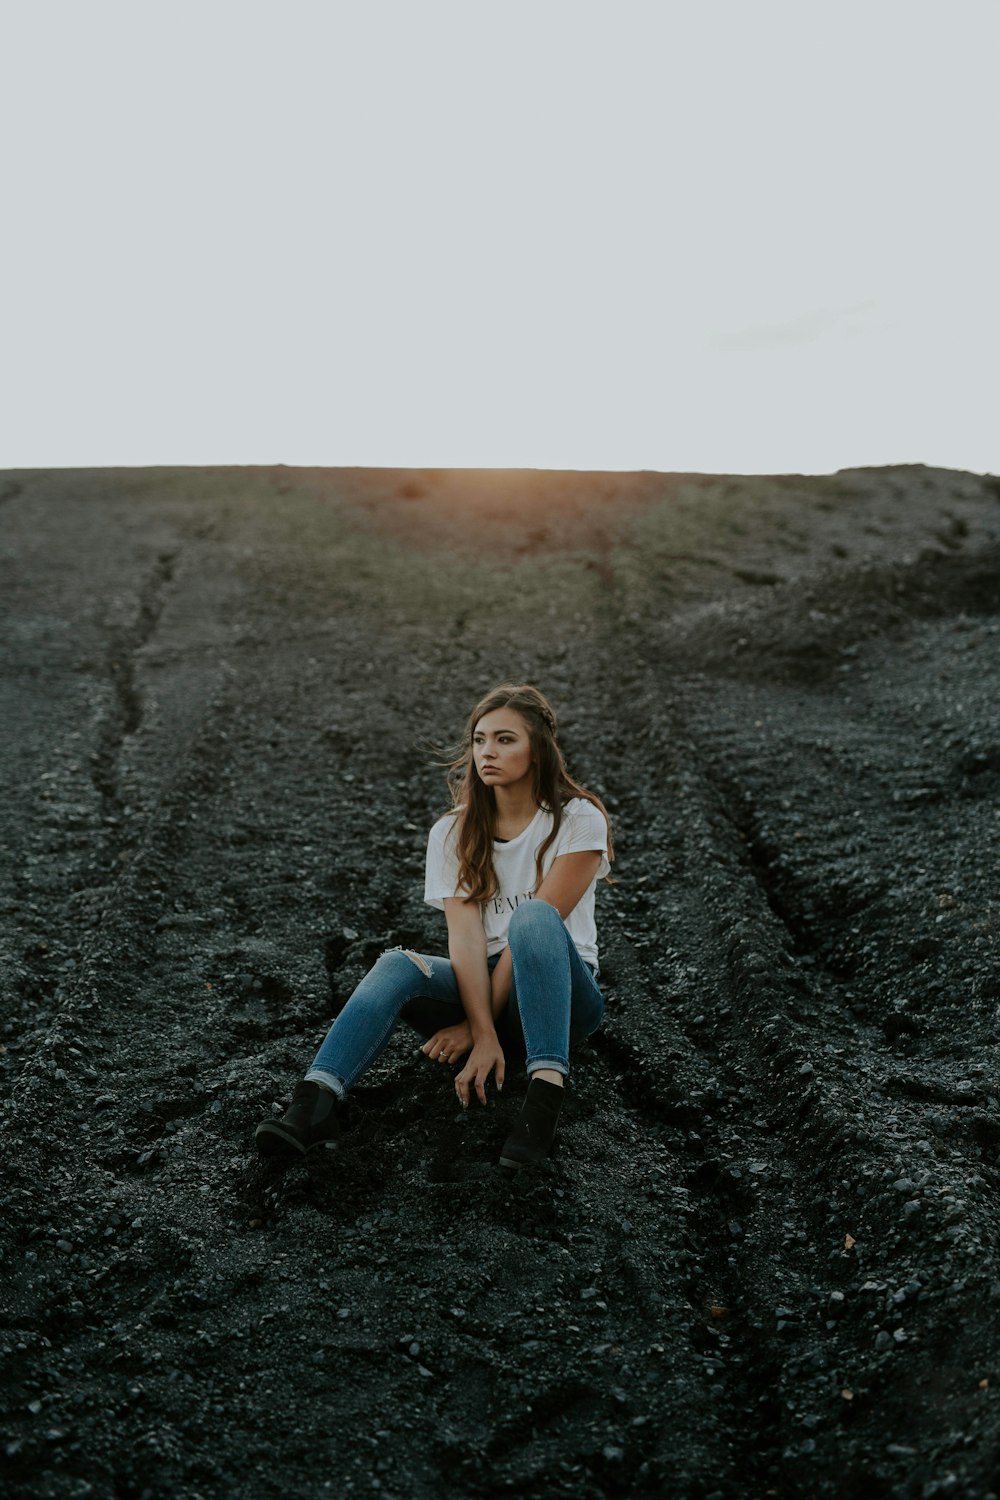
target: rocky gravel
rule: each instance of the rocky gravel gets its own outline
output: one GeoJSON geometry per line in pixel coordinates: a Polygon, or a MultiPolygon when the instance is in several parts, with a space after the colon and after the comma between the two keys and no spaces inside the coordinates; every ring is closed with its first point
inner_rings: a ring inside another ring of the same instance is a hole
{"type": "Polygon", "coordinates": [[[848,470],[829,477],[289,469],[257,468],[13,471],[0,474],[2,1171],[0,1457],[7,1494],[26,1497],[482,1496],[974,1500],[1000,1495],[1000,895],[1000,480],[919,466],[848,470]],[[443,918],[421,902],[425,832],[446,801],[438,753],[483,689],[508,678],[535,681],[556,704],[572,770],[608,801],[620,859],[598,902],[607,1020],[576,1056],[556,1155],[543,1171],[507,1182],[494,1166],[525,1077],[466,1113],[405,1028],[352,1096],[351,1128],[336,1149],[283,1170],[256,1158],[252,1130],[289,1092],[350,989],[384,947],[444,948],[443,918]]]}

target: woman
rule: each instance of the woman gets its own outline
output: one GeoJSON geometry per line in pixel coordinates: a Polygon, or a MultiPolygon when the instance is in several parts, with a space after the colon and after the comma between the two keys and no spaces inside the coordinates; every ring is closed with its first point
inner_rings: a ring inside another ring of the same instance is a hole
{"type": "Polygon", "coordinates": [[[384,1049],[401,1015],[427,1039],[420,1051],[440,1065],[465,1061],[453,1084],[465,1108],[473,1092],[484,1105],[488,1078],[502,1090],[506,1055],[524,1059],[530,1082],[520,1115],[501,1152],[500,1165],[515,1169],[542,1160],[551,1150],[569,1068],[569,1045],[595,1031],[604,1016],[598,980],[594,896],[597,879],[608,874],[613,853],[608,816],[599,798],[570,778],[556,736],[556,716],[544,696],[533,686],[501,685],[486,696],[470,715],[460,753],[448,768],[454,808],[431,827],[427,850],[425,900],[446,913],[449,959],[395,949],[383,954],[338,1015],[283,1118],[264,1121],[255,1131],[259,1151],[270,1156],[298,1156],[338,1138],[346,1093],[384,1049]]]}

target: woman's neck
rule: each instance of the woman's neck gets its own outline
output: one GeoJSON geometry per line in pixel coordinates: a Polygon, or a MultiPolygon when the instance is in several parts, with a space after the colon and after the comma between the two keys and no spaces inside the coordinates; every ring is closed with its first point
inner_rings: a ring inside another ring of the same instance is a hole
{"type": "Polygon", "coordinates": [[[506,839],[514,837],[531,822],[538,810],[538,805],[535,800],[530,787],[526,789],[497,787],[494,791],[497,811],[497,834],[506,839]]]}

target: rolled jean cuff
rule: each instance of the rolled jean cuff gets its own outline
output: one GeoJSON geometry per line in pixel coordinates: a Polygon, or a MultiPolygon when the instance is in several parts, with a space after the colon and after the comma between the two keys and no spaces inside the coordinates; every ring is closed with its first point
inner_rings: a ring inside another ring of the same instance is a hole
{"type": "Polygon", "coordinates": [[[346,1097],[346,1086],[343,1080],[334,1074],[318,1068],[310,1068],[306,1074],[304,1081],[309,1082],[316,1082],[324,1085],[337,1095],[341,1100],[346,1097]]]}
{"type": "Polygon", "coordinates": [[[526,1071],[529,1076],[540,1069],[547,1069],[559,1072],[564,1078],[569,1076],[569,1067],[568,1062],[560,1058],[532,1057],[526,1063],[526,1071]]]}

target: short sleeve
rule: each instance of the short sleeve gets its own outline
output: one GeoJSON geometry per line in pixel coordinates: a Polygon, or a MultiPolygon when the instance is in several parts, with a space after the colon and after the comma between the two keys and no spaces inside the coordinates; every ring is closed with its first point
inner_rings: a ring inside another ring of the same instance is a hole
{"type": "Polygon", "coordinates": [[[457,822],[453,815],[447,815],[433,825],[429,834],[426,859],[424,901],[439,910],[444,910],[444,899],[459,895],[459,867],[455,846],[457,822]]]}
{"type": "Polygon", "coordinates": [[[601,879],[610,872],[608,854],[608,823],[600,809],[586,799],[576,798],[566,804],[556,844],[552,852],[554,857],[567,853],[591,851],[601,852],[602,860],[596,878],[601,879]]]}

